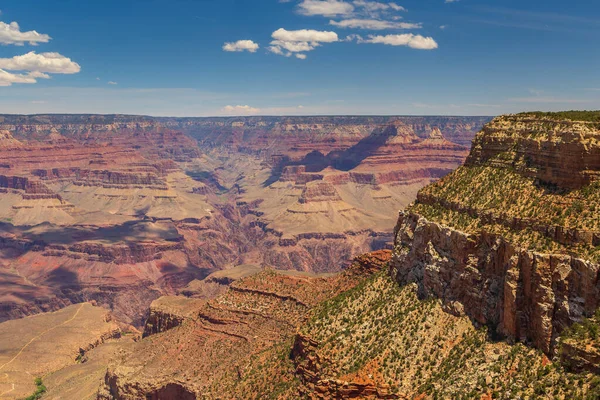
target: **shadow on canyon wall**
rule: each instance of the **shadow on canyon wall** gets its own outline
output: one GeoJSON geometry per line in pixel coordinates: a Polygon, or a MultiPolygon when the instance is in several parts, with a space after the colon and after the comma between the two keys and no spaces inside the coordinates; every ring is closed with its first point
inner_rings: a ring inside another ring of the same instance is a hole
{"type": "Polygon", "coordinates": [[[343,151],[333,151],[325,155],[319,151],[315,150],[309,153],[301,161],[292,161],[286,156],[282,157],[280,161],[274,166],[270,177],[263,184],[264,188],[279,180],[285,167],[292,166],[302,165],[306,167],[306,172],[313,173],[318,173],[329,167],[345,172],[350,171],[360,165],[365,159],[369,157],[386,144],[389,139],[397,134],[395,127],[391,124],[390,126],[375,129],[370,135],[362,139],[358,143],[343,151]]]}

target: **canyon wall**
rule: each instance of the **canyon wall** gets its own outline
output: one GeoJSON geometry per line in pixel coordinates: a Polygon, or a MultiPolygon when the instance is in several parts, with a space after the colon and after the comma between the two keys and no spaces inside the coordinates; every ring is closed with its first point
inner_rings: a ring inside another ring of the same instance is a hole
{"type": "Polygon", "coordinates": [[[598,222],[595,210],[598,198],[600,131],[595,123],[525,114],[497,117],[477,135],[466,164],[440,181],[421,190],[415,203],[400,215],[396,228],[392,274],[401,284],[416,283],[423,298],[432,297],[443,299],[447,310],[457,315],[467,315],[479,324],[491,326],[499,335],[529,343],[549,354],[555,351],[560,333],[573,324],[593,315],[600,304],[600,283],[597,232],[598,222]]]}

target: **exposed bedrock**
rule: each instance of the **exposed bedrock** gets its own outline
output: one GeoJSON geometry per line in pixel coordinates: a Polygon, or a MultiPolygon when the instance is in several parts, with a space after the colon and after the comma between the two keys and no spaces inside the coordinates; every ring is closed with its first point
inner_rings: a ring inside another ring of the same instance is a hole
{"type": "Polygon", "coordinates": [[[204,303],[204,301],[199,299],[191,299],[187,297],[179,296],[163,296],[151,303],[149,315],[144,325],[143,338],[156,334],[161,333],[181,325],[185,320],[197,318],[197,312],[204,303]]]}
{"type": "Polygon", "coordinates": [[[312,400],[323,399],[338,399],[342,400],[351,399],[367,399],[371,400],[388,399],[399,399],[398,395],[391,393],[389,385],[377,385],[373,383],[366,383],[324,378],[321,371],[324,365],[328,364],[330,361],[322,358],[318,352],[319,343],[299,332],[295,338],[293,347],[291,352],[291,356],[296,367],[296,373],[300,378],[306,387],[301,390],[300,395],[312,400]]]}
{"type": "Polygon", "coordinates": [[[307,184],[302,193],[299,199],[299,203],[321,202],[334,201],[342,200],[341,199],[334,186],[327,182],[317,182],[313,184],[307,184]]]}
{"type": "Polygon", "coordinates": [[[600,144],[598,140],[598,130],[593,124],[570,121],[555,121],[534,117],[530,115],[515,115],[499,117],[487,124],[474,140],[471,153],[467,159],[466,165],[477,165],[489,162],[495,166],[504,166],[517,168],[522,174],[565,188],[579,188],[595,180],[600,179],[600,144]]]}
{"type": "Polygon", "coordinates": [[[458,315],[466,314],[479,323],[492,326],[499,333],[516,340],[529,341],[547,353],[553,352],[558,334],[565,328],[591,314],[599,307],[599,265],[566,254],[544,254],[524,250],[506,241],[502,237],[484,232],[476,235],[471,235],[429,221],[412,212],[401,212],[396,230],[395,249],[391,267],[392,273],[401,284],[413,282],[418,283],[420,295],[424,297],[433,296],[443,299],[449,311],[458,315]]]}

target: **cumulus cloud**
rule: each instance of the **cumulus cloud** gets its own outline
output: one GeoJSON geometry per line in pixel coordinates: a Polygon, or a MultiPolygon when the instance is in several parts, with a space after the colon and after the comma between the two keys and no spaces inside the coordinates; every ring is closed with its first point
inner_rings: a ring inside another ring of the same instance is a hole
{"type": "Polygon", "coordinates": [[[284,41],[299,42],[318,42],[329,43],[338,41],[338,37],[337,33],[329,31],[322,31],[302,29],[303,30],[288,31],[282,28],[281,28],[276,31],[272,33],[272,38],[278,40],[284,41]]]}
{"type": "Polygon", "coordinates": [[[340,0],[303,0],[298,6],[298,12],[303,15],[312,16],[318,15],[332,17],[342,15],[350,15],[354,10],[353,5],[340,0]]]}
{"type": "Polygon", "coordinates": [[[5,86],[10,86],[14,83],[33,84],[37,82],[37,79],[41,78],[46,79],[50,78],[50,76],[46,74],[39,72],[32,72],[25,74],[17,74],[13,73],[0,69],[0,86],[7,87],[5,86]]]}
{"type": "Polygon", "coordinates": [[[403,22],[399,22],[403,18],[397,13],[407,11],[404,7],[394,2],[388,2],[365,0],[355,0],[346,2],[337,0],[303,0],[299,6],[302,15],[337,16],[340,20],[330,20],[329,24],[340,28],[351,29],[384,30],[415,29],[423,28],[421,23],[403,22]]]}
{"type": "Polygon", "coordinates": [[[330,25],[336,26],[342,28],[353,28],[373,30],[398,29],[417,29],[423,26],[419,23],[409,23],[403,22],[389,21],[374,19],[347,19],[339,21],[330,20],[330,25]]]}
{"type": "Polygon", "coordinates": [[[8,70],[19,71],[25,71],[62,74],[72,74],[80,72],[81,69],[79,65],[68,58],[58,53],[43,53],[37,54],[33,51],[26,54],[9,58],[0,58],[0,68],[8,70]]]}
{"type": "Polygon", "coordinates": [[[246,51],[254,53],[259,49],[259,45],[251,40],[239,40],[235,42],[227,42],[223,45],[222,49],[227,52],[241,52],[246,51]]]}
{"type": "Polygon", "coordinates": [[[118,85],[118,83],[114,81],[108,81],[107,83],[110,85],[118,85]]]}
{"type": "MultiPolygon", "coordinates": [[[[271,34],[273,39],[270,44],[269,51],[275,54],[281,55],[289,57],[296,53],[301,53],[313,50],[323,43],[330,43],[339,41],[337,33],[329,31],[323,31],[309,30],[305,29],[301,30],[289,31],[281,28],[271,34]]],[[[306,55],[302,54],[299,58],[298,54],[295,56],[300,59],[306,59],[306,55]]]]}
{"type": "Polygon", "coordinates": [[[20,28],[17,22],[12,22],[9,24],[0,21],[0,44],[11,45],[17,45],[21,46],[27,43],[34,45],[41,43],[46,43],[50,41],[51,37],[46,34],[41,34],[34,30],[32,31],[21,32],[20,28]]]}
{"type": "Polygon", "coordinates": [[[296,54],[295,56],[296,58],[301,59],[303,60],[307,58],[308,57],[304,54],[296,54]]]}
{"type": "Polygon", "coordinates": [[[255,108],[247,105],[238,105],[234,106],[230,105],[226,105],[228,106],[223,107],[222,112],[232,115],[243,115],[256,114],[260,113],[261,110],[259,108],[255,108]]]}
{"type": "Polygon", "coordinates": [[[407,33],[408,34],[388,35],[369,35],[367,39],[359,40],[359,43],[377,43],[395,46],[407,46],[414,49],[430,50],[438,48],[438,44],[433,38],[407,33]]]}
{"type": "Polygon", "coordinates": [[[286,41],[276,40],[271,42],[272,47],[279,49],[283,49],[293,53],[305,52],[310,51],[315,49],[315,45],[307,42],[298,42],[286,41]]]}

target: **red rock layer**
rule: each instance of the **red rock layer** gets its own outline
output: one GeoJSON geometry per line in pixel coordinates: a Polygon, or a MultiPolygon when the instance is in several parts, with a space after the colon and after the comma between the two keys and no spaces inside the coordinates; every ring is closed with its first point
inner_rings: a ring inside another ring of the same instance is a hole
{"type": "Polygon", "coordinates": [[[325,182],[319,182],[313,185],[307,185],[304,189],[299,199],[299,203],[323,202],[332,201],[337,201],[341,200],[341,199],[334,186],[329,183],[325,182]]]}
{"type": "Polygon", "coordinates": [[[563,121],[516,115],[499,117],[484,127],[474,140],[473,149],[467,160],[466,165],[480,165],[489,161],[494,166],[515,168],[525,175],[566,188],[580,188],[600,178],[600,130],[592,123],[563,121]]]}

